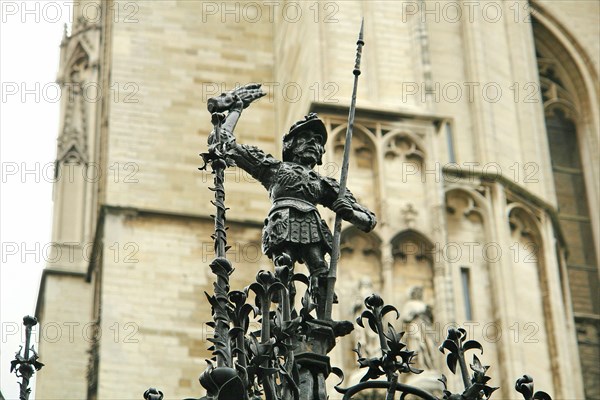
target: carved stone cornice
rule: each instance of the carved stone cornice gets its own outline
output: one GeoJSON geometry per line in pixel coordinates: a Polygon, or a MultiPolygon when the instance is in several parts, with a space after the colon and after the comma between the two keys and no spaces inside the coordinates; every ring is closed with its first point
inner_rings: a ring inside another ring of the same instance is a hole
{"type": "Polygon", "coordinates": [[[464,169],[448,166],[442,168],[442,174],[471,179],[477,178],[484,182],[499,182],[511,196],[519,199],[523,202],[534,206],[545,212],[550,217],[556,237],[562,247],[566,249],[566,243],[558,218],[558,213],[556,208],[528,190],[505,176],[495,173],[486,172],[475,169],[468,171],[464,169]]]}

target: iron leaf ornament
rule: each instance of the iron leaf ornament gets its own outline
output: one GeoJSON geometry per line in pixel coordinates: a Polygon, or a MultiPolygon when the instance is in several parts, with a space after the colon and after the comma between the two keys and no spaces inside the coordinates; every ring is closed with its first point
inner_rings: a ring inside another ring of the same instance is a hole
{"type": "Polygon", "coordinates": [[[515,390],[521,393],[525,400],[551,400],[551,397],[546,392],[540,391],[534,392],[534,387],[533,378],[528,375],[523,375],[523,377],[517,379],[515,386],[515,390]]]}
{"type": "Polygon", "coordinates": [[[392,324],[388,322],[387,331],[384,331],[383,320],[386,314],[393,312],[396,314],[395,318],[399,319],[399,313],[395,307],[390,305],[384,305],[384,301],[379,295],[373,294],[365,299],[364,303],[367,308],[356,321],[359,326],[364,329],[363,319],[366,319],[371,330],[379,335],[381,351],[381,357],[376,357],[366,358],[362,357],[360,343],[357,344],[357,348],[354,350],[357,354],[360,368],[368,368],[367,374],[360,380],[363,382],[372,379],[376,379],[380,376],[385,375],[390,381],[395,373],[414,373],[418,374],[423,371],[412,367],[412,360],[416,354],[413,351],[405,350],[406,344],[401,342],[404,332],[397,333],[392,324]]]}
{"type": "MultiPolygon", "coordinates": [[[[489,399],[492,393],[499,388],[488,386],[487,383],[491,378],[485,375],[489,366],[482,365],[478,357],[473,354],[473,362],[470,367],[474,374],[470,378],[465,357],[465,353],[470,350],[478,349],[483,355],[483,348],[481,344],[474,340],[466,340],[467,332],[462,328],[450,328],[446,339],[442,344],[439,349],[442,353],[448,352],[446,359],[447,365],[452,373],[456,373],[457,364],[459,366],[465,389],[460,398],[470,400],[489,399]]],[[[444,398],[449,400],[454,395],[448,391],[446,386],[447,382],[444,375],[440,380],[443,384],[445,388],[444,393],[444,398]]]]}

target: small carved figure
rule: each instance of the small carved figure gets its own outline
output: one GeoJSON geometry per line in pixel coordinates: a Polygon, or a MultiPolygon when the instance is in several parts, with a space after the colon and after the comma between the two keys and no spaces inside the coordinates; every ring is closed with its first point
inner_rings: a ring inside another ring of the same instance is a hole
{"type": "Polygon", "coordinates": [[[418,366],[425,369],[434,369],[434,358],[433,358],[435,346],[431,338],[428,334],[433,330],[433,316],[431,306],[423,301],[423,286],[417,285],[409,288],[409,299],[404,305],[401,313],[403,322],[411,326],[405,330],[410,333],[407,337],[407,346],[409,349],[417,352],[417,356],[418,366]]]}
{"type": "MultiPolygon", "coordinates": [[[[367,329],[356,329],[354,332],[354,343],[361,343],[361,349],[363,354],[366,358],[378,356],[381,351],[379,338],[375,333],[370,331],[367,329]]],[[[354,321],[355,320],[360,317],[365,307],[364,299],[375,293],[374,286],[370,277],[365,277],[360,280],[357,288],[359,293],[359,294],[353,306],[354,321]]]]}
{"type": "Polygon", "coordinates": [[[237,143],[233,131],[242,111],[255,100],[265,95],[258,84],[251,84],[210,99],[208,103],[209,112],[227,112],[220,133],[220,140],[212,139],[213,146],[222,146],[221,150],[227,158],[255,178],[268,190],[273,205],[264,223],[262,242],[263,252],[270,258],[274,260],[285,255],[291,257],[292,261],[306,264],[311,278],[311,293],[315,295],[328,270],[325,254],[330,253],[332,248],[332,233],[319,213],[315,205],[320,204],[331,209],[343,218],[365,232],[371,231],[376,225],[375,215],[357,201],[348,190],[343,198],[339,198],[339,183],[334,179],[321,175],[313,169],[317,165],[321,165],[327,139],[327,131],[322,121],[313,113],[294,124],[283,138],[283,148],[281,161],[254,146],[237,143]]]}

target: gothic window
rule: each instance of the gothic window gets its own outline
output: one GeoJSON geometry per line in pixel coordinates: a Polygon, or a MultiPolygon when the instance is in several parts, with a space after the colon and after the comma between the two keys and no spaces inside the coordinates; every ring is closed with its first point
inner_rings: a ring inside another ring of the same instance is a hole
{"type": "Polygon", "coordinates": [[[466,320],[472,321],[473,317],[472,312],[471,289],[470,276],[470,272],[468,267],[461,267],[461,283],[465,313],[466,320]]]}
{"type": "Polygon", "coordinates": [[[88,116],[87,110],[88,98],[91,94],[86,91],[89,72],[89,57],[80,44],[75,49],[68,71],[66,81],[62,83],[62,87],[64,120],[61,134],[58,139],[57,166],[57,171],[60,166],[60,162],[75,164],[87,163],[87,130],[86,124],[88,116]]]}
{"type": "Polygon", "coordinates": [[[456,157],[454,145],[454,137],[452,129],[452,125],[450,123],[446,123],[446,136],[448,152],[448,159],[450,163],[455,163],[456,161],[456,157]]]}
{"type": "Polygon", "coordinates": [[[389,205],[389,213],[391,218],[397,221],[404,221],[404,228],[411,228],[421,225],[422,221],[416,213],[411,216],[411,209],[415,211],[413,205],[423,205],[427,204],[425,181],[424,173],[425,153],[419,139],[410,132],[389,132],[385,138],[383,149],[384,163],[383,172],[387,190],[387,201],[389,205]]]}
{"type": "Polygon", "coordinates": [[[600,333],[600,289],[598,267],[597,241],[592,230],[593,213],[597,208],[590,170],[594,168],[591,162],[598,147],[596,126],[590,121],[594,121],[592,106],[593,88],[587,84],[589,73],[585,64],[586,55],[565,44],[574,42],[560,29],[555,29],[541,12],[538,19],[533,19],[533,29],[539,75],[545,115],[545,120],[558,210],[558,217],[566,247],[566,265],[574,317],[576,322],[582,372],[584,377],[584,386],[587,398],[600,398],[600,333]]]}
{"type": "MultiPolygon", "coordinates": [[[[340,258],[339,265],[343,272],[335,285],[339,304],[344,306],[339,307],[340,319],[355,321],[365,308],[364,299],[371,294],[381,292],[382,272],[380,248],[381,244],[379,238],[373,233],[365,233],[351,226],[342,232],[340,244],[340,258]]],[[[363,353],[372,355],[379,351],[379,343],[377,335],[367,329],[356,328],[353,332],[353,340],[344,341],[341,345],[343,364],[348,370],[356,369],[356,354],[352,350],[356,345],[356,341],[361,343],[363,353]]],[[[360,374],[365,375],[362,370],[356,374],[360,374]]]]}
{"type": "Polygon", "coordinates": [[[60,79],[62,94],[61,104],[63,121],[57,145],[57,154],[55,162],[55,175],[56,183],[54,189],[55,208],[54,217],[54,237],[56,241],[82,243],[82,234],[85,234],[86,192],[89,188],[90,177],[95,169],[88,167],[88,133],[89,115],[88,108],[93,105],[89,100],[90,93],[85,91],[86,85],[90,78],[89,56],[81,45],[77,44],[70,55],[68,63],[60,79]]]}
{"type": "MultiPolygon", "coordinates": [[[[376,206],[378,202],[377,195],[377,181],[378,177],[375,145],[373,140],[374,134],[367,129],[357,125],[354,128],[352,142],[352,153],[349,160],[349,167],[352,172],[348,179],[349,187],[357,199],[373,211],[377,212],[376,206]]],[[[333,145],[334,152],[335,168],[328,168],[328,172],[335,172],[334,177],[339,180],[339,177],[343,155],[346,129],[347,123],[340,126],[335,134],[333,145]]]]}
{"type": "Polygon", "coordinates": [[[553,173],[558,204],[558,212],[561,225],[568,246],[569,252],[567,263],[569,270],[569,276],[572,287],[572,297],[576,312],[592,313],[596,314],[600,313],[600,304],[597,300],[599,290],[596,267],[596,258],[582,165],[580,157],[575,123],[559,107],[546,115],[546,124],[551,156],[553,173]],[[579,289],[582,284],[586,287],[583,291],[579,289]]]}
{"type": "Polygon", "coordinates": [[[537,54],[545,111],[545,119],[558,207],[559,220],[568,249],[567,268],[572,303],[575,314],[586,393],[589,397],[595,397],[600,391],[596,383],[600,372],[597,363],[600,352],[599,318],[600,308],[600,289],[591,220],[584,174],[584,165],[581,158],[580,145],[578,138],[575,100],[566,88],[566,78],[561,78],[555,61],[537,54]],[[592,320],[587,316],[595,316],[592,320]]]}
{"type": "Polygon", "coordinates": [[[410,230],[399,233],[392,241],[392,245],[394,288],[405,288],[404,292],[395,291],[395,296],[393,304],[402,305],[409,299],[409,293],[410,289],[417,286],[422,288],[422,296],[424,301],[433,307],[434,303],[433,278],[433,246],[429,240],[416,231],[410,230]]]}
{"type": "Polygon", "coordinates": [[[550,379],[552,375],[552,364],[549,350],[552,346],[552,337],[548,335],[546,319],[549,315],[547,299],[546,277],[543,271],[544,264],[542,242],[536,218],[522,206],[512,203],[510,207],[509,222],[511,233],[510,255],[513,269],[512,275],[515,280],[510,289],[521,304],[526,304],[526,307],[517,307],[517,319],[511,322],[510,330],[519,338],[517,345],[523,355],[523,368],[529,370],[535,369],[539,375],[539,386],[551,388],[553,383],[550,379]]]}
{"type": "Polygon", "coordinates": [[[436,347],[432,335],[434,331],[434,313],[435,303],[433,287],[433,271],[432,262],[433,246],[430,241],[418,232],[411,230],[407,230],[396,236],[392,241],[393,269],[394,304],[398,305],[400,312],[401,329],[406,332],[405,341],[409,349],[417,352],[416,365],[421,369],[431,370],[436,369],[436,347]]]}
{"type": "Polygon", "coordinates": [[[456,298],[457,309],[463,311],[458,313],[457,317],[466,321],[475,320],[484,315],[493,315],[493,306],[490,297],[485,294],[491,289],[488,263],[497,261],[499,251],[496,243],[490,242],[487,237],[483,217],[484,213],[470,192],[459,189],[449,190],[446,196],[446,217],[448,233],[448,241],[441,249],[441,257],[455,267],[454,278],[464,286],[458,286],[456,298]],[[465,287],[470,281],[478,283],[473,287],[465,287]],[[478,299],[476,305],[470,301],[471,296],[478,299]]]}

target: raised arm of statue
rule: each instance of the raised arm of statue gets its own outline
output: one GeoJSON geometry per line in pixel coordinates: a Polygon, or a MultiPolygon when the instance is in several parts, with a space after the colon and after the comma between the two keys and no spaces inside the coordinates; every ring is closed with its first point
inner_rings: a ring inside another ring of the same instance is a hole
{"type": "Polygon", "coordinates": [[[256,179],[268,190],[282,162],[273,157],[271,154],[266,153],[257,147],[241,144],[237,144],[235,140],[228,142],[227,147],[226,156],[234,161],[235,165],[249,173],[252,177],[256,179]]]}
{"type": "Polygon", "coordinates": [[[358,228],[366,232],[373,230],[376,224],[376,219],[375,214],[362,205],[358,203],[352,194],[347,188],[345,198],[339,199],[339,183],[334,179],[327,177],[323,177],[324,194],[322,204],[340,214],[343,219],[351,223],[358,228]]]}

